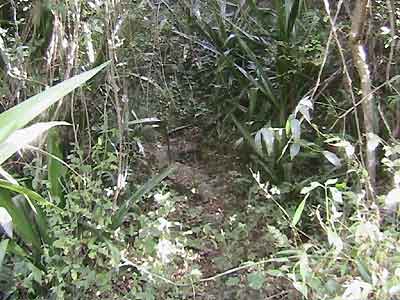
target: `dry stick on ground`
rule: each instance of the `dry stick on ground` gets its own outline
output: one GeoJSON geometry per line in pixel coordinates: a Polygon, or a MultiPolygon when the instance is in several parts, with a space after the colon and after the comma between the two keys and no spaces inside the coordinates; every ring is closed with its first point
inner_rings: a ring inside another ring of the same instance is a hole
{"type": "Polygon", "coordinates": [[[374,112],[373,97],[371,85],[371,81],[369,67],[366,60],[365,41],[365,34],[368,23],[368,12],[369,0],[357,0],[353,9],[351,35],[350,34],[352,52],[354,63],[360,77],[361,89],[361,93],[362,97],[368,97],[362,104],[363,118],[365,131],[367,140],[366,155],[367,170],[369,175],[368,193],[370,197],[374,196],[375,185],[376,181],[376,157],[375,148],[371,146],[375,134],[374,123],[374,112]]]}

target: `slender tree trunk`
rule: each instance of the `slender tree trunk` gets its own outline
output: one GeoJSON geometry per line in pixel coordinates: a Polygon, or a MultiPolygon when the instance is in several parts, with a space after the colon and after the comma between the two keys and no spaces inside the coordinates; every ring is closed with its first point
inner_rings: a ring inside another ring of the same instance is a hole
{"type": "Polygon", "coordinates": [[[376,181],[376,155],[375,150],[372,146],[371,140],[375,134],[374,125],[374,108],[369,67],[367,61],[367,56],[365,43],[368,23],[368,12],[369,0],[356,0],[352,17],[351,42],[353,61],[359,75],[361,90],[361,96],[363,100],[362,104],[364,127],[367,142],[366,153],[366,166],[369,176],[368,194],[373,197],[376,181]]]}

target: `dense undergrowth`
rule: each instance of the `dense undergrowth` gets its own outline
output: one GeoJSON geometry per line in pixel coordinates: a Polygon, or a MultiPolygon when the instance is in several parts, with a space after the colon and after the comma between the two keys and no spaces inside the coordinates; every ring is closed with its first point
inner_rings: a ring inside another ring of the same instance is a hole
{"type": "Polygon", "coordinates": [[[0,89],[2,113],[0,117],[0,270],[0,299],[400,299],[399,212],[400,183],[397,68],[399,9],[394,1],[372,1],[361,26],[357,14],[352,15],[365,1],[354,5],[340,1],[151,1],[15,1],[0,4],[0,89]],[[364,62],[368,72],[360,72],[357,49],[368,48],[364,62]],[[359,24],[363,38],[354,37],[359,24]],[[372,103],[374,110],[368,114],[366,103],[372,103]]]}

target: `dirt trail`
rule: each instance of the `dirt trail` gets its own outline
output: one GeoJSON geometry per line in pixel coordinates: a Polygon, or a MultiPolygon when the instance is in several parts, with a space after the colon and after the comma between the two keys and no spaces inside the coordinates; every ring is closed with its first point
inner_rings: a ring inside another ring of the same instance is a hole
{"type": "MultiPolygon", "coordinates": [[[[223,229],[233,212],[246,202],[246,195],[234,190],[235,182],[241,175],[242,166],[238,157],[233,153],[224,153],[215,146],[209,148],[200,135],[200,130],[196,128],[188,128],[170,138],[169,154],[167,144],[161,141],[143,145],[147,156],[146,160],[160,169],[169,164],[173,164],[177,170],[168,178],[171,185],[183,198],[173,217],[187,224],[199,227],[208,226],[215,228],[219,231],[223,229]]],[[[266,289],[254,290],[250,288],[227,286],[222,281],[205,283],[197,292],[197,300],[250,299],[254,300],[263,299],[298,299],[286,281],[273,279],[266,289]]],[[[211,276],[225,270],[218,269],[213,260],[224,255],[224,249],[218,246],[214,241],[202,240],[203,245],[198,250],[198,260],[203,276],[211,276]]],[[[243,271],[243,275],[232,274],[244,280],[247,271],[243,271]]]]}

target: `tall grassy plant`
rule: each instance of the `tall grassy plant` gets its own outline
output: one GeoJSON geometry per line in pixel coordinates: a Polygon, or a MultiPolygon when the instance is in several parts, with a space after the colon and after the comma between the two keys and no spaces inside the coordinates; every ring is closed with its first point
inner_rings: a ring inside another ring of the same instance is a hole
{"type": "Polygon", "coordinates": [[[268,8],[259,7],[255,1],[249,0],[236,6],[213,0],[208,2],[211,13],[201,17],[195,14],[190,15],[187,36],[191,35],[203,49],[204,73],[213,73],[212,79],[213,93],[215,106],[231,119],[241,135],[243,140],[249,147],[256,164],[274,181],[282,182],[287,174],[291,174],[291,167],[286,166],[297,154],[300,148],[299,143],[292,147],[287,147],[287,138],[295,134],[295,139],[299,140],[299,124],[293,116],[306,95],[313,84],[313,74],[317,75],[318,63],[314,65],[315,57],[322,48],[318,48],[318,35],[315,29],[319,18],[305,11],[302,0],[273,1],[268,8]],[[288,135],[275,134],[284,132],[289,126],[288,135]]]}
{"type": "MultiPolygon", "coordinates": [[[[94,76],[109,63],[105,63],[98,67],[69,79],[34,96],[20,104],[8,110],[0,115],[0,164],[4,163],[6,160],[16,152],[27,146],[48,130],[57,125],[68,125],[64,122],[52,122],[36,123],[27,127],[24,127],[52,105],[94,76]]],[[[43,250],[42,243],[50,243],[48,229],[45,217],[41,210],[40,205],[53,205],[35,192],[18,184],[11,176],[6,176],[8,180],[0,180],[0,207],[4,207],[13,220],[13,226],[17,236],[22,240],[21,248],[36,267],[42,268],[41,255],[43,250]],[[22,196],[12,197],[12,192],[20,194],[22,196]]],[[[7,174],[3,169],[2,174],[7,174]]]]}

